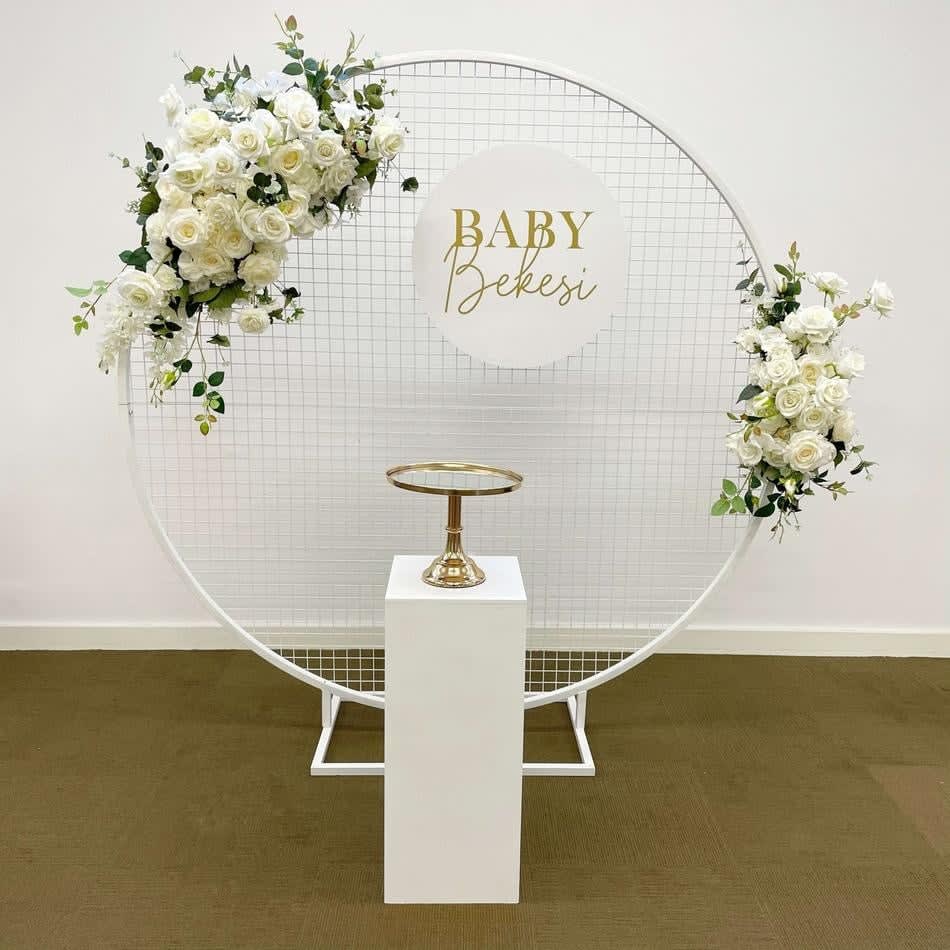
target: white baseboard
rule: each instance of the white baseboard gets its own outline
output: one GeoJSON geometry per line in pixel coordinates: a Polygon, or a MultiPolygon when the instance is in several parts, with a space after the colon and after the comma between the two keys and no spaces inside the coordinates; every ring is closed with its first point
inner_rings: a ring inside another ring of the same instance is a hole
{"type": "MultiPolygon", "coordinates": [[[[941,657],[950,658],[950,628],[725,627],[692,626],[680,632],[662,652],[751,655],[941,657]]],[[[132,624],[0,623],[0,650],[181,650],[244,649],[244,640],[213,623],[132,624]]],[[[645,641],[642,633],[613,630],[586,630],[582,631],[529,631],[528,649],[633,650],[645,641]]],[[[314,631],[260,635],[265,644],[301,648],[382,647],[382,631],[376,628],[351,631],[314,631]]]]}

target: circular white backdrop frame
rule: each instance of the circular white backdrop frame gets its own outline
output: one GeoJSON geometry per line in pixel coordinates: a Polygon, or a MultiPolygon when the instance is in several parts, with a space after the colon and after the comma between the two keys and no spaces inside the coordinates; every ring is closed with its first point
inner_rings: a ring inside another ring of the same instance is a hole
{"type": "MultiPolygon", "coordinates": [[[[373,689],[356,688],[315,672],[279,652],[272,642],[265,642],[234,616],[235,611],[222,605],[209,589],[218,581],[214,571],[193,570],[194,559],[183,555],[181,541],[168,532],[169,506],[176,503],[168,496],[161,497],[163,516],[156,510],[156,486],[160,483],[164,488],[170,469],[162,470],[162,450],[174,444],[178,446],[195,444],[194,424],[182,426],[181,439],[170,438],[168,422],[163,422],[159,442],[152,438],[154,431],[142,426],[142,416],[153,412],[155,421],[172,410],[170,405],[156,409],[147,409],[142,393],[142,353],[136,354],[134,345],[131,353],[126,353],[120,363],[118,378],[120,404],[128,419],[129,442],[128,447],[130,465],[139,498],[154,533],[180,574],[221,624],[246,642],[251,649],[267,661],[297,679],[348,700],[383,708],[385,701],[383,693],[373,689]]],[[[577,90],[579,108],[603,109],[607,112],[618,109],[634,118],[637,130],[648,131],[651,145],[654,131],[664,151],[663,161],[680,156],[697,171],[732,217],[735,233],[746,242],[750,255],[761,261],[760,247],[738,204],[708,166],[700,163],[682,138],[623,96],[589,79],[560,68],[524,58],[498,54],[458,51],[432,51],[387,58],[379,62],[377,70],[386,73],[398,91],[399,81],[419,69],[436,84],[447,75],[476,81],[479,68],[493,76],[495,69],[499,70],[498,79],[504,84],[510,78],[512,91],[500,93],[501,116],[491,114],[475,119],[491,127],[494,122],[517,122],[523,104],[518,89],[526,74],[535,82],[562,84],[566,95],[568,90],[577,90]],[[442,66],[442,75],[435,69],[442,66]]],[[[627,671],[653,654],[681,630],[726,576],[749,545],[759,525],[757,520],[751,518],[747,526],[735,530],[735,542],[716,570],[711,572],[703,587],[691,598],[691,602],[670,621],[651,631],[646,642],[616,658],[600,664],[600,668],[554,688],[526,693],[525,706],[532,707],[564,699],[602,684],[627,671]]],[[[736,360],[732,379],[720,380],[726,384],[711,394],[713,401],[700,411],[721,416],[723,406],[731,403],[735,390],[731,385],[740,375],[740,364],[736,360]]],[[[411,129],[426,125],[419,109],[424,109],[425,95],[417,90],[415,108],[407,111],[403,102],[403,117],[411,129]]],[[[246,407],[233,397],[229,407],[232,411],[219,425],[212,439],[220,439],[224,428],[235,424],[235,412],[243,412],[246,407]]],[[[431,511],[414,510],[414,518],[436,528],[440,516],[431,511]]],[[[402,160],[405,174],[419,173],[413,165],[413,140],[410,136],[410,149],[402,160]]],[[[287,349],[293,349],[296,326],[273,328],[272,333],[282,332],[286,339],[287,349]]],[[[190,422],[194,409],[183,391],[179,396],[183,409],[178,416],[190,422]]],[[[713,452],[709,470],[728,464],[725,452],[713,452]]],[[[236,557],[224,568],[239,578],[242,568],[242,557],[236,557]]],[[[368,203],[381,202],[378,192],[394,186],[381,181],[368,203]]],[[[726,333],[719,341],[710,338],[712,342],[732,349],[731,333],[726,333]]],[[[477,460],[497,464],[513,462],[507,458],[491,457],[477,460]]],[[[257,379],[245,379],[249,389],[262,381],[261,369],[257,366],[257,379]]],[[[180,491],[190,485],[192,491],[198,491],[192,480],[183,480],[174,490],[180,491]]],[[[711,488],[708,477],[695,493],[697,498],[711,488]]],[[[220,472],[230,457],[225,448],[218,459],[220,472]]],[[[359,243],[362,221],[354,226],[353,243],[359,243]]],[[[393,199],[411,207],[412,197],[403,195],[393,199]]],[[[469,542],[476,554],[480,551],[475,537],[476,527],[469,542]]],[[[332,241],[334,236],[317,235],[311,242],[332,241]]],[[[738,326],[738,303],[736,299],[732,324],[738,326]]],[[[530,472],[526,481],[524,496],[532,491],[530,472]]],[[[415,459],[395,457],[389,460],[394,464],[415,459]]],[[[314,286],[304,289],[304,304],[308,303],[307,292],[318,289],[314,286]]],[[[596,123],[592,121],[583,131],[594,133],[596,123]]],[[[275,459],[280,460],[282,446],[275,445],[275,459]]],[[[320,320],[320,314],[308,313],[307,320],[320,320]]],[[[703,503],[707,518],[711,494],[703,503]]],[[[737,254],[736,247],[730,247],[732,265],[737,254]]],[[[487,504],[505,504],[495,499],[481,500],[487,504]]],[[[606,647],[602,652],[615,657],[617,652],[606,647]]],[[[727,289],[734,299],[733,282],[729,280],[727,289]]],[[[392,499],[402,506],[413,499],[392,499]]],[[[235,343],[235,351],[248,340],[243,338],[235,343]]],[[[426,185],[423,175],[419,175],[422,194],[426,185]]],[[[721,442],[721,434],[713,424],[714,436],[721,442]]],[[[737,268],[729,275],[737,280],[740,275],[737,268]]],[[[262,426],[261,437],[266,444],[267,432],[262,426]]],[[[468,154],[461,152],[452,158],[464,159],[468,154]]],[[[597,651],[601,648],[584,646],[580,649],[597,651]]],[[[382,468],[378,474],[380,481],[385,482],[382,468]]],[[[176,464],[181,468],[182,457],[176,457],[176,464]]],[[[730,324],[728,315],[720,329],[730,324]]],[[[192,517],[197,509],[193,508],[187,511],[192,517]]],[[[662,238],[662,222],[657,236],[662,238]]],[[[523,561],[527,572],[532,566],[523,561]]],[[[623,142],[617,142],[617,148],[622,150],[623,142]]],[[[209,522],[208,530],[213,535],[213,527],[209,522]]],[[[432,531],[433,538],[438,538],[438,531],[432,531]]],[[[615,157],[622,161],[624,156],[618,153],[615,157]]],[[[546,648],[557,652],[558,646],[546,648]]],[[[715,524],[728,523],[724,518],[715,524]]],[[[244,394],[253,399],[252,391],[244,394]]],[[[471,507],[466,520],[471,520],[471,507]]],[[[398,552],[389,550],[387,556],[398,552]]],[[[288,282],[294,282],[291,273],[288,282]]],[[[567,647],[573,653],[577,648],[567,647]]],[[[330,298],[328,305],[336,303],[330,298]]],[[[656,477],[663,478],[659,470],[656,477]]]]}

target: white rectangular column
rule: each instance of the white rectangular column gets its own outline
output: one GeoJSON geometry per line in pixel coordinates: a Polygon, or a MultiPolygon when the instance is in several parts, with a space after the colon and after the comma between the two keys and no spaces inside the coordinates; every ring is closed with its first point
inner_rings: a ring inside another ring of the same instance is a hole
{"type": "Polygon", "coordinates": [[[384,856],[385,902],[390,903],[516,903],[519,896],[526,598],[517,557],[478,557],[487,581],[474,588],[451,590],[427,586],[420,577],[432,558],[398,555],[393,562],[385,603],[385,767],[384,856]]]}

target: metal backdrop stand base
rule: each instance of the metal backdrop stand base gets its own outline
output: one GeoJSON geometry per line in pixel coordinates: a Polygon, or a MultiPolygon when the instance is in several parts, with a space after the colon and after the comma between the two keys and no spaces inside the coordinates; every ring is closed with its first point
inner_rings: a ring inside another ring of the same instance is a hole
{"type": "MultiPolygon", "coordinates": [[[[311,776],[342,775],[384,775],[385,769],[383,762],[327,762],[326,758],[342,702],[341,698],[327,690],[322,690],[322,729],[310,767],[311,776]]],[[[566,703],[580,759],[580,762],[523,763],[523,775],[544,776],[595,776],[595,765],[585,731],[587,691],[566,697],[566,703]]]]}

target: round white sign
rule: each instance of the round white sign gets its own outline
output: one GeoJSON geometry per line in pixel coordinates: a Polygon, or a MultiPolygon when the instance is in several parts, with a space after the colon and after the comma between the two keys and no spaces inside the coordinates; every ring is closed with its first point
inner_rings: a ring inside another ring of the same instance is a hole
{"type": "Polygon", "coordinates": [[[510,368],[535,368],[574,353],[608,326],[612,312],[619,307],[625,285],[626,235],[618,206],[599,177],[586,166],[556,150],[532,145],[514,145],[495,148],[476,154],[447,175],[433,190],[417,222],[412,249],[416,290],[429,316],[447,338],[462,351],[488,363],[510,368]]]}

